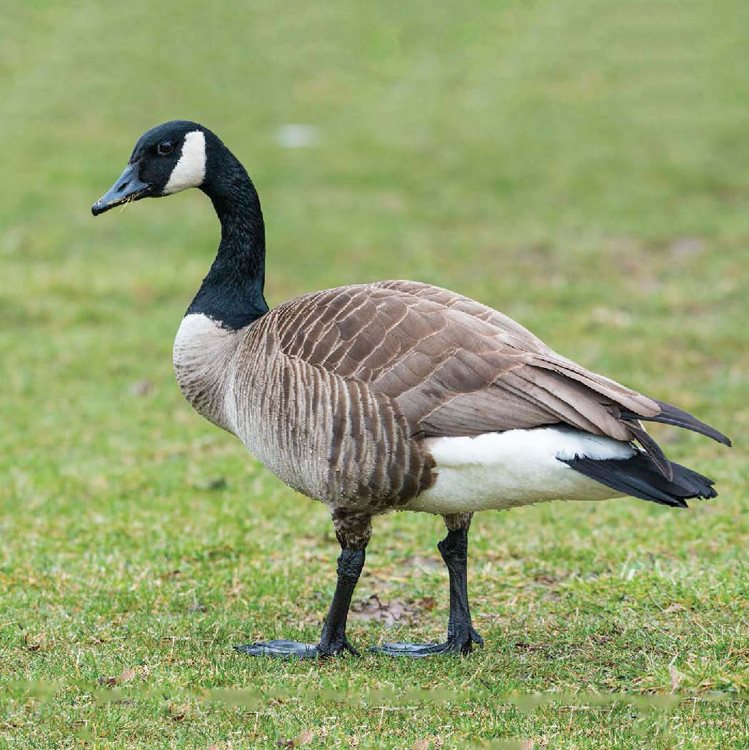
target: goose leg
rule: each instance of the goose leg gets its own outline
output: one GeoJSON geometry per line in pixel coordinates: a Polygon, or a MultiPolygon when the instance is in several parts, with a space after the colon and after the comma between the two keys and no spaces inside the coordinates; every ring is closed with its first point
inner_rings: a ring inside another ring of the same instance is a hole
{"type": "Polygon", "coordinates": [[[449,516],[445,519],[448,526],[448,535],[437,545],[449,572],[450,609],[447,632],[447,640],[443,643],[418,644],[406,643],[396,643],[384,644],[374,650],[392,656],[407,656],[417,658],[446,653],[467,654],[471,652],[474,644],[482,646],[483,640],[473,627],[470,614],[467,587],[467,562],[469,514],[458,516],[449,516]]]}
{"type": "Polygon", "coordinates": [[[338,655],[347,651],[355,655],[359,654],[350,644],[345,633],[348,613],[352,596],[365,562],[365,549],[370,535],[369,516],[364,520],[354,534],[342,531],[340,526],[347,526],[351,532],[350,518],[341,525],[334,515],[337,535],[342,548],[337,567],[337,583],[332,602],[323,626],[320,640],[317,645],[285,640],[275,640],[235,646],[235,650],[249,655],[304,659],[326,657],[338,655]]]}

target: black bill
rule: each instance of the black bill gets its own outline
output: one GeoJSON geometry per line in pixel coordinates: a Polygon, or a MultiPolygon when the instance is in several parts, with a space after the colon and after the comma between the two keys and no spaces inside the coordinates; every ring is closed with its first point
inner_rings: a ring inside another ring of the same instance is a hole
{"type": "Polygon", "coordinates": [[[128,165],[113,186],[97,201],[91,206],[92,214],[96,216],[110,209],[128,202],[138,200],[150,194],[152,186],[141,181],[138,176],[138,162],[128,165]]]}

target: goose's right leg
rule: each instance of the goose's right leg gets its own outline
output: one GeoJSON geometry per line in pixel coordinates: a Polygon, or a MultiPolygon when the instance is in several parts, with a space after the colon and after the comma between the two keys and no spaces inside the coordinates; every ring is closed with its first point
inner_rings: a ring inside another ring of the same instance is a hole
{"type": "Polygon", "coordinates": [[[332,602],[323,626],[320,640],[317,645],[285,640],[275,640],[235,646],[237,651],[254,656],[265,656],[302,659],[334,656],[347,652],[358,654],[348,641],[345,630],[351,599],[365,562],[365,550],[371,534],[371,518],[367,516],[334,514],[334,522],[337,537],[342,548],[337,567],[337,583],[332,602]]]}

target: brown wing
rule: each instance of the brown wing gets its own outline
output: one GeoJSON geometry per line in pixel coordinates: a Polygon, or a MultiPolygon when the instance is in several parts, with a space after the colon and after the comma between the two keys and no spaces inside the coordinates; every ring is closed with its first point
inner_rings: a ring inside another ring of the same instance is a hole
{"type": "Polygon", "coordinates": [[[345,377],[362,381],[395,401],[415,432],[430,436],[460,436],[561,423],[620,440],[641,439],[639,422],[620,418],[622,412],[646,418],[661,412],[656,401],[589,371],[553,352],[529,331],[497,311],[449,291],[417,282],[392,281],[328,290],[292,300],[274,311],[281,352],[345,377]]]}

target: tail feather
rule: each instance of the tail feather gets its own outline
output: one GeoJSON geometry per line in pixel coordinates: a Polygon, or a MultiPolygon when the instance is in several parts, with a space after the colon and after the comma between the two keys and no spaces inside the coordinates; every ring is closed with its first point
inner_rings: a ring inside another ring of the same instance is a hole
{"type": "Polygon", "coordinates": [[[627,459],[593,459],[582,455],[571,459],[559,459],[575,470],[619,492],[645,500],[673,507],[687,508],[686,500],[692,498],[710,499],[717,496],[712,480],[686,467],[674,462],[669,462],[672,478],[668,479],[647,453],[640,453],[627,459]]]}
{"type": "Polygon", "coordinates": [[[672,465],[657,442],[652,438],[638,421],[634,421],[630,423],[629,428],[637,441],[653,462],[663,476],[669,481],[673,479],[673,470],[672,465]]]}
{"type": "Polygon", "coordinates": [[[630,411],[622,410],[620,414],[621,418],[630,421],[645,420],[667,424],[679,427],[699,433],[730,447],[731,443],[729,438],[714,428],[699,420],[689,413],[670,404],[656,400],[661,409],[660,413],[654,416],[642,416],[630,411]]]}

